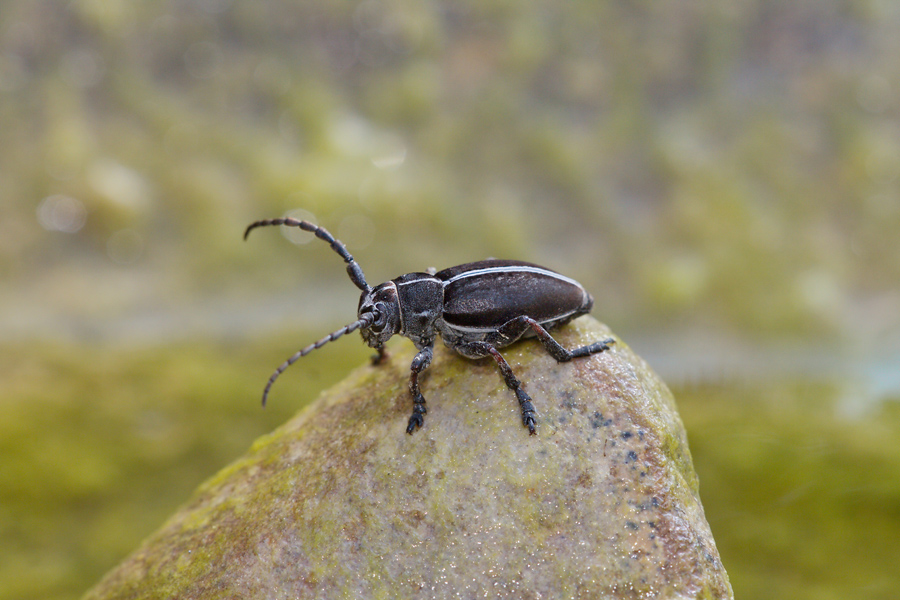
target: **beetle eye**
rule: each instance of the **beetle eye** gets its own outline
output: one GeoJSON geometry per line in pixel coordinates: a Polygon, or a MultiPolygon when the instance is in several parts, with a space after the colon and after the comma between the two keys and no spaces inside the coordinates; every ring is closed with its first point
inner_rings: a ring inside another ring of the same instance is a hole
{"type": "Polygon", "coordinates": [[[386,313],[382,310],[380,305],[376,305],[376,308],[372,312],[375,318],[369,328],[374,332],[379,333],[384,329],[387,320],[386,313]]]}

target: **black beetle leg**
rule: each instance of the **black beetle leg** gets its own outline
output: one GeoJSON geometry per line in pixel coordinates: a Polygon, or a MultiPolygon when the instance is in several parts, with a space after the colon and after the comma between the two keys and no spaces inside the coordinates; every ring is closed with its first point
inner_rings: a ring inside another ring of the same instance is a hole
{"type": "Polygon", "coordinates": [[[508,343],[517,339],[530,327],[546,350],[559,362],[567,362],[573,359],[590,355],[608,350],[610,345],[616,342],[611,338],[584,346],[569,350],[560,345],[545,328],[532,318],[525,316],[521,316],[507,322],[497,330],[497,336],[508,343]]]}
{"type": "Polygon", "coordinates": [[[376,348],[377,354],[371,357],[371,365],[377,365],[382,364],[389,356],[383,345],[376,348]]]}
{"type": "Polygon", "coordinates": [[[536,413],[530,397],[522,388],[522,384],[515,376],[509,364],[494,346],[486,342],[473,342],[464,345],[466,355],[491,356],[496,362],[504,378],[506,384],[516,395],[522,410],[523,425],[527,427],[531,435],[535,435],[536,413]]]}
{"type": "Polygon", "coordinates": [[[428,367],[433,357],[433,350],[431,344],[421,349],[414,358],[411,365],[411,373],[409,387],[413,400],[413,410],[408,422],[407,433],[412,434],[415,430],[423,425],[424,421],[423,415],[427,412],[425,400],[419,389],[418,378],[419,373],[428,367]]]}

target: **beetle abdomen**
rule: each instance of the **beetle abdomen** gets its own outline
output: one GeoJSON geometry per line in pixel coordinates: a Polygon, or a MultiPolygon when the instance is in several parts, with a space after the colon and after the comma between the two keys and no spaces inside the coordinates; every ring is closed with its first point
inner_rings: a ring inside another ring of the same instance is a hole
{"type": "Polygon", "coordinates": [[[592,304],[592,298],[578,282],[546,268],[530,263],[519,261],[491,259],[457,266],[437,273],[435,277],[443,281],[444,289],[443,320],[452,327],[471,329],[495,329],[510,320],[525,315],[541,323],[554,323],[563,322],[589,311],[592,304]]]}

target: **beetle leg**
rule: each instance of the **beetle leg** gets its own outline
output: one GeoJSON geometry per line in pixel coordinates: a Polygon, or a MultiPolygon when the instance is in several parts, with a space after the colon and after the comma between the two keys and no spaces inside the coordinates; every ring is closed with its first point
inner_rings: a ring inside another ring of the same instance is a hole
{"type": "Polygon", "coordinates": [[[430,345],[421,349],[414,358],[411,365],[411,373],[409,387],[413,400],[413,411],[409,419],[407,430],[407,434],[412,434],[415,430],[423,425],[424,421],[423,415],[427,412],[425,400],[419,389],[418,378],[419,373],[428,367],[433,357],[433,347],[430,345]]]}
{"type": "Polygon", "coordinates": [[[377,354],[371,357],[371,365],[378,365],[384,362],[389,356],[383,345],[376,348],[377,354]]]}
{"type": "Polygon", "coordinates": [[[601,352],[609,349],[609,345],[616,342],[611,338],[584,346],[569,350],[560,345],[550,334],[546,329],[535,320],[527,316],[521,316],[507,322],[497,330],[497,334],[502,339],[511,342],[520,337],[529,326],[546,350],[559,362],[567,362],[575,358],[582,357],[601,352]]]}
{"type": "Polygon", "coordinates": [[[506,385],[515,393],[521,407],[523,423],[529,430],[530,435],[535,435],[536,413],[530,397],[522,388],[522,384],[515,376],[509,364],[495,347],[487,342],[476,341],[463,345],[467,355],[491,356],[496,362],[504,378],[506,385]]]}

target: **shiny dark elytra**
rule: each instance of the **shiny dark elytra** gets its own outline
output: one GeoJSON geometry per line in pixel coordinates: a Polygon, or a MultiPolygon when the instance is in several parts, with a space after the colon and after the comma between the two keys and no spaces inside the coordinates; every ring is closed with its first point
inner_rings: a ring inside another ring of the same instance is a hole
{"type": "Polygon", "coordinates": [[[244,238],[256,227],[281,225],[302,228],[329,244],[344,260],[350,280],[362,291],[358,308],[358,319],[297,352],[275,370],[265,386],[262,401],[264,405],[274,382],[285,369],[302,357],[345,334],[359,329],[364,341],[379,352],[373,361],[377,364],[385,358],[384,343],[394,335],[401,335],[411,340],[419,350],[412,362],[409,388],[414,402],[406,431],[410,434],[423,425],[426,405],[418,383],[419,374],[431,363],[435,338],[440,335],[445,345],[471,360],[490,356],[495,360],[507,385],[515,394],[521,407],[523,424],[535,435],[535,409],[529,396],[498,349],[509,345],[524,337],[535,337],[559,363],[609,350],[612,338],[570,350],[562,347],[547,331],[591,311],[593,299],[578,282],[553,271],[527,262],[491,259],[460,265],[435,273],[410,273],[373,287],[367,284],[362,270],[343,244],[323,228],[306,221],[289,218],[277,218],[254,222],[245,229],[244,238]]]}

